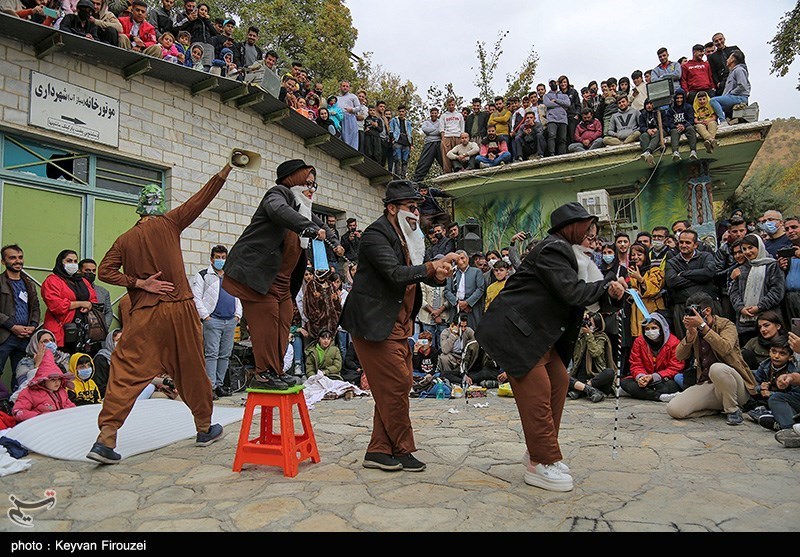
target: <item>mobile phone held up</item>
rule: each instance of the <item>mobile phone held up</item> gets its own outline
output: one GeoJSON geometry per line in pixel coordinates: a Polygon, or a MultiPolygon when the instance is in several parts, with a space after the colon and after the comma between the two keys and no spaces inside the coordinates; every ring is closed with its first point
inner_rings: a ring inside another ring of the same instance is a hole
{"type": "Polygon", "coordinates": [[[778,250],[776,254],[778,258],[784,258],[789,259],[793,257],[795,252],[795,251],[794,247],[788,247],[786,248],[782,248],[778,250]]]}
{"type": "Polygon", "coordinates": [[[795,334],[796,335],[800,336],[800,319],[798,318],[792,318],[791,321],[791,332],[795,334]]]}

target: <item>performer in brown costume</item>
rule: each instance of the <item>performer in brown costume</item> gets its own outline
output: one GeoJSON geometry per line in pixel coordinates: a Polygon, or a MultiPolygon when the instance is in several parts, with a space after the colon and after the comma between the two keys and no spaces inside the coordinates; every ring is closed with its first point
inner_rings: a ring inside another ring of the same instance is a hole
{"type": "Polygon", "coordinates": [[[164,196],[160,186],[146,186],[141,193],[137,210],[141,217],[136,225],[117,239],[101,261],[98,276],[103,282],[127,287],[131,303],[130,313],[125,319],[125,330],[120,342],[112,353],[108,385],[98,420],[100,433],[87,458],[106,464],[116,464],[122,457],[115,451],[117,432],[129,414],[138,395],[157,376],[166,373],[172,378],[179,394],[192,411],[197,432],[196,445],[207,446],[220,438],[223,432],[222,425],[210,423],[213,409],[211,384],[206,374],[201,326],[185,270],[180,241],[180,233],[195,221],[222,188],[232,168],[227,164],[195,194],[177,208],[165,212],[164,196]]]}
{"type": "Polygon", "coordinates": [[[351,334],[356,352],[368,381],[375,404],[372,435],[363,463],[364,467],[392,471],[403,470],[417,472],[425,470],[425,465],[411,454],[416,450],[409,412],[409,392],[412,386],[412,353],[407,339],[413,335],[414,319],[421,305],[420,281],[441,287],[452,272],[452,264],[455,254],[423,264],[425,244],[419,221],[418,203],[421,199],[411,181],[397,180],[388,184],[384,199],[385,213],[364,231],[359,249],[359,265],[352,289],[346,300],[340,323],[351,334]]]}
{"type": "MultiPolygon", "coordinates": [[[[244,232],[230,250],[226,260],[223,286],[227,292],[240,299],[252,342],[256,370],[250,373],[249,387],[272,390],[284,390],[295,384],[295,379],[283,373],[283,358],[286,352],[293,313],[292,301],[300,290],[306,266],[305,250],[309,238],[325,239],[332,236],[330,229],[311,213],[313,194],[317,190],[316,169],[296,158],[278,165],[276,184],[268,190],[244,232]]],[[[334,241],[334,252],[341,256],[345,250],[334,241]]]]}

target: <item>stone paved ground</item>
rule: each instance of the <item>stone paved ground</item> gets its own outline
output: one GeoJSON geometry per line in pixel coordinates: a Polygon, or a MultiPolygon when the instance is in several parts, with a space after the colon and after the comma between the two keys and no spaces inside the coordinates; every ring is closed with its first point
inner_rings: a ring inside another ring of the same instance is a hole
{"type": "MultiPolygon", "coordinates": [[[[4,477],[0,483],[0,502],[12,495],[26,501],[39,498],[46,488],[55,488],[58,502],[53,510],[32,511],[34,528],[22,529],[0,514],[1,532],[394,532],[783,532],[800,530],[800,450],[782,448],[770,432],[748,421],[737,427],[726,426],[723,416],[681,421],[668,418],[664,404],[620,398],[618,451],[614,447],[615,399],[595,403],[568,400],[560,437],[565,460],[571,468],[577,487],[571,493],[553,493],[523,484],[521,429],[513,399],[497,397],[491,392],[487,399],[411,400],[412,415],[418,448],[417,457],[429,465],[424,473],[389,473],[363,468],[360,463],[369,438],[373,404],[371,397],[319,402],[310,412],[322,460],[319,464],[302,463],[298,477],[286,479],[279,468],[246,466],[240,474],[231,471],[240,422],[228,426],[225,438],[208,448],[198,448],[189,440],[109,466],[59,461],[32,454],[33,465],[28,471],[4,477]],[[475,408],[474,403],[489,403],[487,408],[475,408]]],[[[240,405],[241,394],[219,400],[218,404],[240,405]]]]}

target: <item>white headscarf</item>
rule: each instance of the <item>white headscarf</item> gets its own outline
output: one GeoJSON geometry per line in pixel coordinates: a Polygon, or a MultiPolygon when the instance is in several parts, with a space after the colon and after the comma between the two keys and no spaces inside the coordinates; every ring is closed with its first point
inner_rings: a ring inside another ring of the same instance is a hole
{"type": "MultiPolygon", "coordinates": [[[[748,261],[750,267],[746,282],[743,298],[744,307],[757,306],[763,296],[765,283],[767,266],[775,261],[772,257],[767,254],[764,242],[758,234],[747,235],[756,239],[758,243],[758,253],[755,259],[748,261]]],[[[739,317],[741,322],[752,322],[756,320],[755,316],[751,318],[740,314],[739,317]]]]}

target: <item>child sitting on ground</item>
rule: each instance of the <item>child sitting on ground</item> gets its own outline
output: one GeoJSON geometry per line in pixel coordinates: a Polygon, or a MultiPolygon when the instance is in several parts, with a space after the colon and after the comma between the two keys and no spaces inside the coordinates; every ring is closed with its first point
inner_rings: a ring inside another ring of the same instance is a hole
{"type": "Polygon", "coordinates": [[[14,405],[12,413],[14,418],[19,422],[50,412],[75,407],[74,403],[70,401],[66,388],[72,388],[73,375],[62,371],[55,362],[53,354],[50,350],[46,350],[41,363],[38,367],[35,375],[20,393],[14,405]]]}
{"type": "Polygon", "coordinates": [[[90,404],[98,404],[102,402],[101,394],[98,386],[93,379],[94,371],[94,363],[92,359],[89,355],[82,353],[75,353],[70,357],[69,366],[69,372],[75,376],[72,386],[68,387],[68,395],[71,402],[78,406],[90,404]]]}
{"type": "Polygon", "coordinates": [[[320,332],[318,340],[310,345],[305,351],[306,359],[306,377],[312,377],[321,371],[328,378],[340,381],[344,381],[342,374],[342,358],[340,349],[332,343],[332,333],[326,329],[320,332]]]}
{"type": "Polygon", "coordinates": [[[778,383],[778,378],[783,375],[797,372],[793,359],[793,351],[789,344],[787,336],[781,335],[775,337],[772,341],[769,352],[769,358],[761,363],[754,372],[757,394],[753,397],[758,405],[747,413],[748,417],[766,429],[775,430],[791,428],[794,424],[792,417],[795,413],[790,404],[791,397],[797,399],[800,392],[800,388],[790,385],[786,388],[779,388],[778,383]]]}

